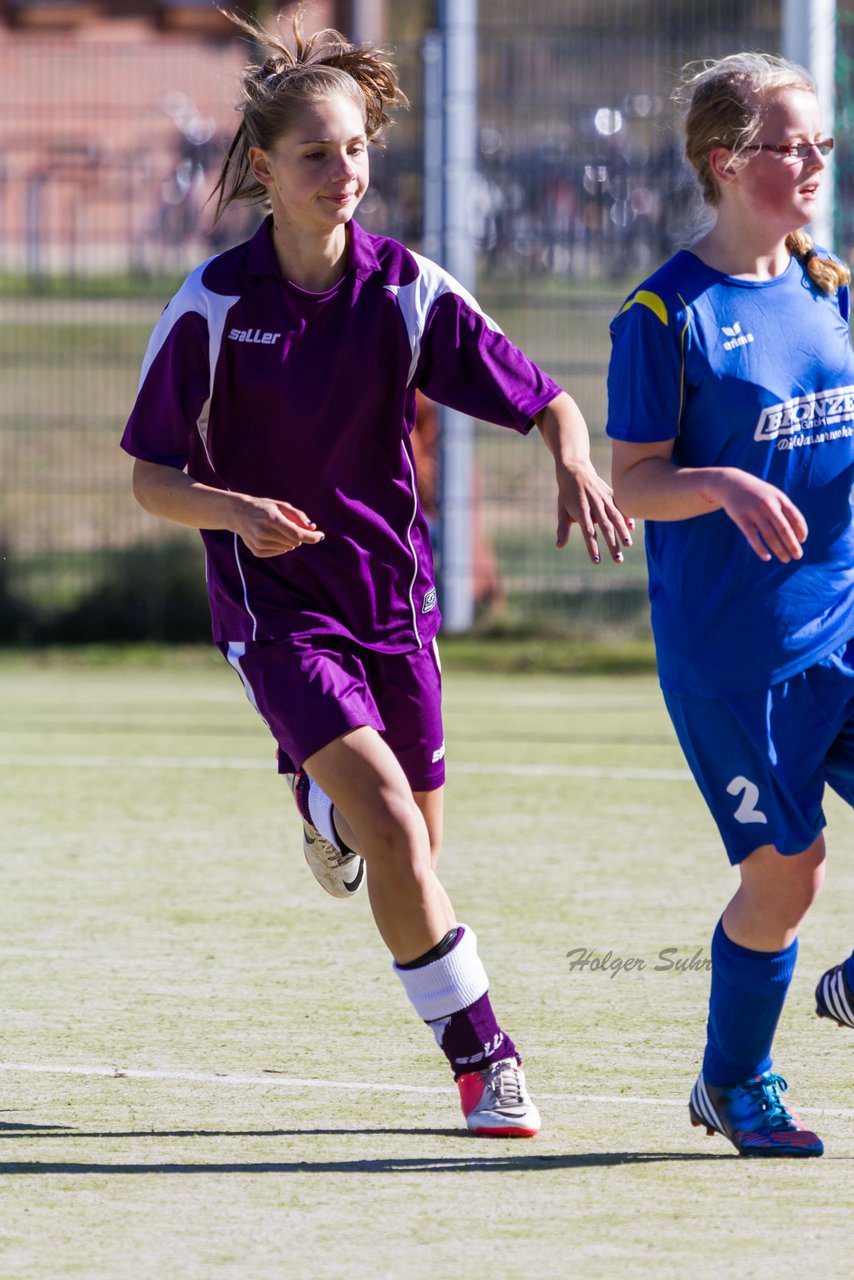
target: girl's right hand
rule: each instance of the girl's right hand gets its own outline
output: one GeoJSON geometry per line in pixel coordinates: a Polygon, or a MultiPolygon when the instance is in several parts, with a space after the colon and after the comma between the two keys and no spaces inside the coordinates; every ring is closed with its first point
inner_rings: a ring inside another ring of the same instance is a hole
{"type": "Polygon", "coordinates": [[[245,495],[234,495],[237,500],[232,527],[253,555],[260,558],[269,558],[289,552],[303,545],[320,543],[325,536],[307,516],[304,512],[286,502],[273,499],[263,499],[245,495]]]}
{"type": "Polygon", "coordinates": [[[806,540],[808,530],[805,517],[781,489],[744,471],[726,468],[721,470],[717,479],[718,494],[721,507],[743,533],[751,547],[761,560],[768,562],[774,556],[784,564],[801,558],[803,553],[801,544],[806,540]]]}

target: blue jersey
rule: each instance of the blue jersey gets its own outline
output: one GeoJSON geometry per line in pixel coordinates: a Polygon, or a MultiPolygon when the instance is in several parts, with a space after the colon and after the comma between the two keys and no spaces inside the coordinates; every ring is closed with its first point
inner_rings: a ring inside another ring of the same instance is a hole
{"type": "Polygon", "coordinates": [[[740,468],[781,488],[804,514],[809,530],[801,561],[763,563],[723,510],[680,521],[646,521],[646,538],[652,618],[662,686],[679,692],[719,697],[768,686],[806,669],[854,634],[854,529],[850,496],[854,474],[854,363],[849,332],[847,287],[829,297],[815,287],[799,259],[793,258],[784,274],[770,281],[743,281],[712,270],[689,251],[680,251],[631,295],[613,322],[607,434],[617,439],[639,443],[673,440],[673,463],[688,467],[720,466],[740,468]]]}

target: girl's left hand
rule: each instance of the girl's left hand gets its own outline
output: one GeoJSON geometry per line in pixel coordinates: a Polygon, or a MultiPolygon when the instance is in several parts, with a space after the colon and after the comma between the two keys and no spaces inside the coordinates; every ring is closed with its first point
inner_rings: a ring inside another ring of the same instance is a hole
{"type": "Polygon", "coordinates": [[[625,517],[616,504],[611,487],[596,471],[588,458],[572,465],[557,463],[558,502],[557,547],[562,548],[567,544],[572,524],[578,524],[590,559],[595,565],[601,562],[601,556],[597,533],[597,525],[601,532],[613,561],[618,564],[624,561],[623,547],[632,547],[631,531],[634,527],[634,520],[625,517]]]}
{"type": "Polygon", "coordinates": [[[622,547],[632,546],[631,530],[635,521],[626,518],[616,504],[611,486],[597,473],[590,459],[589,433],[583,416],[578,406],[568,393],[561,391],[552,401],[535,415],[535,420],[544,440],[554,459],[558,493],[557,547],[562,548],[567,544],[572,524],[578,524],[590,559],[595,564],[600,563],[601,557],[596,530],[598,524],[613,561],[620,564],[623,560],[622,547]]]}

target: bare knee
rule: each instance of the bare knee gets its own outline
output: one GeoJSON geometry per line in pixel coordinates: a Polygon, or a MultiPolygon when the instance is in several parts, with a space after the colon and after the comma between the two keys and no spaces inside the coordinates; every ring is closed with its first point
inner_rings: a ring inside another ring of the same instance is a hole
{"type": "Polygon", "coordinates": [[[820,891],[824,879],[825,861],[825,840],[820,836],[808,849],[797,855],[783,856],[769,845],[757,850],[741,865],[741,884],[726,913],[727,932],[732,938],[734,929],[740,936],[732,939],[763,949],[773,949],[778,945],[788,945],[820,891]]]}
{"type": "Polygon", "coordinates": [[[444,788],[440,787],[430,791],[413,791],[413,798],[421,813],[426,825],[430,849],[431,865],[435,871],[441,851],[443,839],[444,819],[444,788]]]}
{"type": "Polygon", "coordinates": [[[382,874],[392,872],[399,876],[418,879],[429,871],[431,864],[431,850],[429,837],[422,815],[410,796],[380,792],[359,833],[360,844],[370,872],[382,874]]]}
{"type": "Polygon", "coordinates": [[[808,865],[804,867],[801,875],[797,878],[794,892],[795,906],[800,911],[803,917],[818,897],[824,882],[826,864],[823,853],[821,860],[814,865],[808,865]]]}
{"type": "Polygon", "coordinates": [[[800,854],[781,859],[783,873],[781,883],[785,898],[790,904],[790,909],[800,921],[817,898],[824,880],[826,851],[823,837],[819,836],[812,846],[800,854]]]}

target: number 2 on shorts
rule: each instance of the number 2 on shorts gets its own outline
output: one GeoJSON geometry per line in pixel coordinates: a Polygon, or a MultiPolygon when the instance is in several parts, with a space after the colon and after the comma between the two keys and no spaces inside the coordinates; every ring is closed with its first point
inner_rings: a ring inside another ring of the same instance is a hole
{"type": "Polygon", "coordinates": [[[726,789],[728,794],[735,796],[741,794],[742,798],[734,814],[736,821],[743,824],[754,823],[767,824],[767,817],[762,811],[756,808],[756,803],[759,797],[759,788],[752,782],[740,774],[731,780],[726,789]]]}

